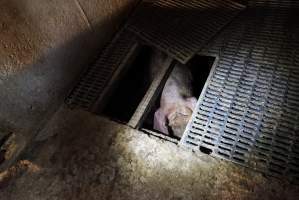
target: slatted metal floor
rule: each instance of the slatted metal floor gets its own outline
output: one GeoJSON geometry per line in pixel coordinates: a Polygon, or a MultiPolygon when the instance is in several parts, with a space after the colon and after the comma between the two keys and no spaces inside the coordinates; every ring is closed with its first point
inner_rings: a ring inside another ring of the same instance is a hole
{"type": "Polygon", "coordinates": [[[77,84],[66,99],[66,104],[72,107],[77,107],[82,108],[88,110],[92,110],[96,102],[100,99],[103,92],[106,88],[114,73],[115,73],[122,63],[126,61],[127,57],[130,53],[131,49],[137,44],[137,39],[130,33],[122,30],[104,50],[99,58],[91,65],[87,68],[80,78],[77,84]]]}
{"type": "Polygon", "coordinates": [[[235,17],[237,16],[239,12],[245,8],[243,5],[234,2],[230,0],[159,0],[155,1],[151,0],[144,0],[140,5],[136,12],[129,22],[127,27],[145,41],[183,63],[185,63],[197,53],[212,37],[235,17]]]}
{"type": "MultiPolygon", "coordinates": [[[[299,11],[296,6],[288,7],[290,1],[280,5],[275,0],[271,0],[262,5],[263,1],[254,1],[250,2],[251,7],[246,10],[235,20],[203,50],[202,54],[219,56],[219,60],[211,74],[205,88],[200,97],[197,107],[182,139],[180,144],[196,150],[211,150],[211,155],[229,160],[242,165],[256,169],[275,176],[285,176],[294,181],[299,181],[299,22],[299,11]],[[268,7],[266,5],[272,2],[276,3],[268,7]]],[[[297,5],[298,3],[291,1],[297,5]]]]}

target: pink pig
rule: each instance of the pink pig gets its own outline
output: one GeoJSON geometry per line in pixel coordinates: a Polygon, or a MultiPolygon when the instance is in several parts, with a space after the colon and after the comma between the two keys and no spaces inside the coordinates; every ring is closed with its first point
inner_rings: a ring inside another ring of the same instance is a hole
{"type": "Polygon", "coordinates": [[[167,81],[162,92],[160,103],[160,108],[155,112],[154,119],[154,129],[168,135],[172,135],[181,138],[184,132],[186,126],[191,117],[191,116],[196,105],[197,99],[193,96],[192,89],[192,76],[190,71],[187,66],[177,63],[174,68],[167,81]]]}

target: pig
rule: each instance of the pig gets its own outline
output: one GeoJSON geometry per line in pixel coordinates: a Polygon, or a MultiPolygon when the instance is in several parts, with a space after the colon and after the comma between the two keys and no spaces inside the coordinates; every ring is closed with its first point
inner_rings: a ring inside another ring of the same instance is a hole
{"type": "Polygon", "coordinates": [[[167,135],[171,135],[178,138],[181,138],[184,132],[186,126],[191,117],[192,113],[195,108],[197,100],[193,95],[192,88],[192,77],[191,72],[186,65],[180,64],[182,63],[177,63],[174,68],[166,82],[161,95],[160,102],[160,107],[156,111],[154,115],[154,129],[163,133],[167,135]]]}

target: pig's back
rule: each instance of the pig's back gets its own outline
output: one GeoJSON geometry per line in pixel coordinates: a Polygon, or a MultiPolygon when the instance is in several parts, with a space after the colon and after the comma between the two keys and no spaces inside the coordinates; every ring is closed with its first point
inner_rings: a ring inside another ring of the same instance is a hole
{"type": "Polygon", "coordinates": [[[187,66],[179,63],[177,64],[176,64],[167,81],[164,87],[161,98],[161,104],[175,103],[185,98],[193,96],[192,91],[192,76],[190,71],[187,66]]]}

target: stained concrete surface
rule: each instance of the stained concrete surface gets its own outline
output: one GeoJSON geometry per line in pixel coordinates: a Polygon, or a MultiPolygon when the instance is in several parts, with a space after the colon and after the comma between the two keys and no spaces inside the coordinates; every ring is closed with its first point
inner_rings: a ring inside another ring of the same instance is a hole
{"type": "Polygon", "coordinates": [[[56,0],[0,0],[0,131],[0,140],[6,132],[14,132],[15,151],[12,158],[7,158],[4,167],[8,166],[23,150],[61,104],[84,68],[99,51],[110,39],[124,21],[135,4],[136,0],[91,0],[87,1],[81,0],[66,0],[62,1],[56,0]]]}
{"type": "Polygon", "coordinates": [[[80,0],[52,1],[40,0],[0,0],[0,133],[12,133],[7,148],[12,150],[12,161],[26,145],[27,149],[16,163],[10,162],[0,172],[0,200],[70,199],[74,200],[81,199],[199,199],[298,199],[299,194],[298,187],[279,179],[274,179],[233,164],[215,159],[205,155],[195,154],[185,149],[179,148],[176,144],[162,140],[92,114],[78,110],[70,110],[63,105],[58,109],[68,91],[72,86],[84,66],[108,40],[132,7],[133,0],[80,0]]]}
{"type": "Polygon", "coordinates": [[[74,200],[81,199],[87,200],[98,199],[140,199],[144,200],[165,199],[284,199],[299,199],[299,187],[278,179],[266,177],[261,174],[233,164],[215,159],[203,154],[196,154],[184,149],[180,148],[175,144],[151,136],[86,112],[75,110],[70,110],[62,106],[41,132],[47,139],[43,141],[39,141],[33,152],[29,152],[15,166],[0,174],[0,195],[2,200],[41,199],[70,199],[74,200]]]}

